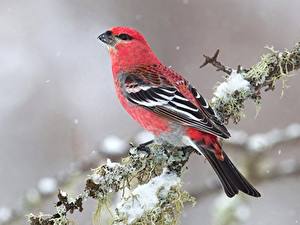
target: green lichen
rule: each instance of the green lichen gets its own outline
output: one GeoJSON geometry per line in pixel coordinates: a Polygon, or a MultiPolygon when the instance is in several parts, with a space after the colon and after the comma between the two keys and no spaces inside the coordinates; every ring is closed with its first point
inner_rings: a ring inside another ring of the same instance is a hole
{"type": "Polygon", "coordinates": [[[226,96],[226,98],[215,98],[212,105],[222,120],[227,124],[231,118],[235,124],[244,116],[243,108],[244,110],[244,104],[247,99],[253,99],[258,109],[260,108],[261,100],[261,92],[263,88],[266,91],[275,89],[276,82],[281,79],[282,83],[282,94],[286,86],[287,79],[290,75],[288,73],[292,71],[300,68],[300,43],[297,43],[294,49],[290,51],[287,50],[283,52],[276,51],[272,48],[268,48],[271,52],[262,56],[259,62],[253,66],[249,69],[243,69],[239,72],[243,77],[246,80],[250,83],[250,90],[248,91],[239,90],[235,92],[230,96],[226,96]]]}
{"type": "Polygon", "coordinates": [[[60,217],[55,218],[51,217],[50,219],[49,215],[42,215],[44,214],[36,215],[30,214],[28,217],[28,219],[31,225],[69,225],[74,223],[70,220],[64,215],[58,216],[60,217]]]}
{"type": "Polygon", "coordinates": [[[251,94],[252,93],[248,90],[238,90],[240,91],[235,91],[232,95],[225,98],[220,98],[219,97],[217,101],[212,102],[212,107],[218,112],[222,111],[222,119],[223,117],[225,123],[228,123],[229,118],[231,118],[235,124],[236,123],[240,121],[240,120],[244,115],[243,108],[244,110],[244,102],[251,94]]]}
{"type": "MultiPolygon", "coordinates": [[[[169,191],[166,197],[161,197],[159,190],[157,194],[159,198],[159,203],[155,207],[148,211],[144,212],[142,217],[129,224],[132,225],[174,225],[179,224],[180,216],[182,212],[183,208],[186,203],[190,203],[195,204],[195,198],[189,195],[189,193],[183,190],[181,184],[172,187],[169,191]]],[[[124,224],[128,225],[127,218],[123,216],[119,217],[117,216],[112,225],[124,224]]]]}
{"type": "Polygon", "coordinates": [[[152,224],[159,225],[175,225],[179,223],[180,217],[181,214],[184,206],[184,204],[189,203],[195,204],[195,199],[182,189],[181,185],[172,188],[171,189],[166,199],[160,199],[160,203],[157,206],[157,207],[150,211],[145,213],[144,216],[134,223],[132,224],[135,225],[148,225],[152,224]]]}
{"type": "MultiPolygon", "coordinates": [[[[179,177],[181,174],[184,166],[193,150],[190,148],[181,149],[170,145],[152,144],[146,147],[140,148],[131,147],[129,156],[123,159],[121,163],[109,165],[110,164],[103,165],[93,170],[93,173],[87,181],[85,190],[88,196],[95,198],[100,202],[96,211],[96,216],[94,221],[100,221],[101,218],[100,213],[108,197],[111,193],[118,192],[124,193],[125,187],[130,190],[134,189],[137,185],[141,185],[149,182],[153,178],[160,175],[165,167],[170,171],[174,171],[179,177]]],[[[181,209],[179,205],[183,206],[183,203],[190,199],[187,193],[182,190],[176,189],[172,190],[169,199],[170,205],[164,200],[165,210],[170,209],[171,203],[175,204],[178,216],[180,214],[179,209],[181,209]],[[171,201],[171,197],[175,198],[171,201]]],[[[158,220],[158,216],[163,212],[158,213],[158,208],[161,206],[157,206],[155,211],[154,209],[151,213],[147,215],[148,221],[151,221],[150,215],[154,214],[156,219],[158,220]]],[[[115,221],[114,224],[118,224],[115,221]]]]}
{"type": "Polygon", "coordinates": [[[97,206],[95,211],[93,215],[93,225],[107,224],[111,224],[110,220],[111,221],[114,215],[113,214],[110,208],[111,202],[110,196],[105,199],[99,199],[97,202],[97,206]],[[102,215],[109,215],[104,218],[102,215]]]}
{"type": "Polygon", "coordinates": [[[285,83],[289,72],[298,69],[300,66],[300,44],[298,43],[295,48],[290,51],[287,50],[283,52],[275,51],[273,47],[267,47],[272,52],[262,56],[260,62],[253,66],[247,73],[245,77],[251,84],[254,88],[254,90],[258,90],[263,87],[268,88],[265,90],[274,90],[276,81],[282,80],[283,84],[283,89],[286,87],[285,83]]]}
{"type": "Polygon", "coordinates": [[[109,193],[121,191],[125,188],[131,189],[138,184],[143,184],[148,182],[152,178],[161,174],[164,167],[168,167],[171,171],[175,171],[179,175],[182,168],[188,159],[192,149],[181,150],[171,146],[152,144],[142,151],[136,148],[131,148],[129,156],[123,159],[121,164],[118,164],[113,167],[107,165],[103,165],[93,170],[93,174],[89,178],[86,183],[86,191],[90,197],[100,200],[105,199],[109,193]]]}

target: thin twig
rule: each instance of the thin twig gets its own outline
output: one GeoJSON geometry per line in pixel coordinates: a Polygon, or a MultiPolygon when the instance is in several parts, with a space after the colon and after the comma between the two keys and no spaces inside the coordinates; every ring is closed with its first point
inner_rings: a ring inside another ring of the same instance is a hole
{"type": "Polygon", "coordinates": [[[199,67],[202,68],[208,64],[212,64],[213,66],[217,68],[217,71],[222,71],[229,75],[231,74],[232,70],[233,69],[229,67],[222,64],[221,62],[217,61],[218,56],[220,51],[218,48],[217,50],[213,56],[214,57],[210,57],[206,55],[203,55],[203,56],[205,59],[204,63],[199,67]]]}

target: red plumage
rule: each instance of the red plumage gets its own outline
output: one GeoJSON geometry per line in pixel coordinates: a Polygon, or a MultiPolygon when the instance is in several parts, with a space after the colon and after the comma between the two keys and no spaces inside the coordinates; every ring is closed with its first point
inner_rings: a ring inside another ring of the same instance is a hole
{"type": "Polygon", "coordinates": [[[162,64],[153,52],[148,44],[142,35],[134,29],[125,27],[115,27],[99,36],[100,40],[107,44],[112,62],[112,71],[117,95],[122,105],[131,116],[135,120],[145,129],[153,133],[158,137],[171,144],[180,145],[191,145],[208,159],[220,179],[226,193],[230,197],[234,196],[239,190],[256,197],[261,196],[255,189],[238,171],[234,166],[228,157],[223,151],[219,142],[219,138],[229,138],[230,134],[206,101],[197,91],[194,87],[179,74],[162,64]]]}

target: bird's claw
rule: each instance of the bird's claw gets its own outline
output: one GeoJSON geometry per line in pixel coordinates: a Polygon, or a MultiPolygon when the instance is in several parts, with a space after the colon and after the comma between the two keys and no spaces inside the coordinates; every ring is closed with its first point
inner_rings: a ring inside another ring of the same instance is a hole
{"type": "Polygon", "coordinates": [[[153,143],[153,139],[152,141],[149,141],[145,143],[141,144],[140,145],[136,147],[137,152],[146,152],[148,156],[149,154],[150,156],[150,148],[147,146],[152,143],[153,143]]]}

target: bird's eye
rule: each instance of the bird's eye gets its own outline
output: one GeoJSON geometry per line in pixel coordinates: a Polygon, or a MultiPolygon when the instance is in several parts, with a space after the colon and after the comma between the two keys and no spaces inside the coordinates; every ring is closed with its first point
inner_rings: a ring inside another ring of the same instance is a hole
{"type": "Polygon", "coordinates": [[[122,40],[132,40],[133,39],[130,35],[123,33],[122,34],[118,34],[120,35],[116,36],[122,40]]]}

